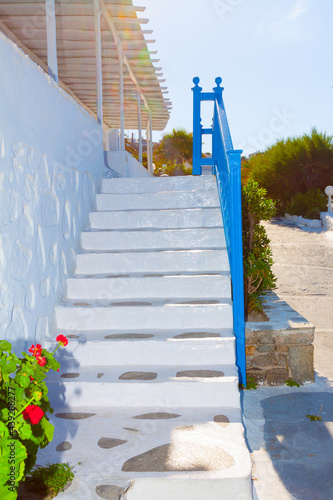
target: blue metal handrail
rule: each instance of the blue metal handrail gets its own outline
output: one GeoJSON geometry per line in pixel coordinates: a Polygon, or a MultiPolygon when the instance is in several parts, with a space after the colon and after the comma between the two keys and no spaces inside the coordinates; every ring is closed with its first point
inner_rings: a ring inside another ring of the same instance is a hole
{"type": "Polygon", "coordinates": [[[236,340],[236,361],[239,371],[240,383],[246,386],[245,326],[244,311],[243,251],[242,246],[242,221],[241,198],[241,150],[234,150],[227,118],[222,96],[223,87],[221,87],[222,79],[219,77],[215,79],[217,86],[209,93],[203,93],[199,83],[199,78],[192,79],[195,85],[193,89],[193,175],[202,175],[202,165],[212,165],[216,178],[225,232],[231,274],[233,307],[233,327],[236,340]],[[213,125],[211,129],[203,129],[201,123],[201,101],[214,101],[213,125]],[[202,136],[207,133],[212,134],[212,158],[202,158],[202,136]]]}

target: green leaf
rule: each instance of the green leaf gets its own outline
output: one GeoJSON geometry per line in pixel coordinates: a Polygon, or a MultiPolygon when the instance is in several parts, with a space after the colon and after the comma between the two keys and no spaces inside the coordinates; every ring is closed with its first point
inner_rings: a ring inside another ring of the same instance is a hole
{"type": "Polygon", "coordinates": [[[254,377],[251,377],[247,376],[247,383],[245,388],[244,385],[240,385],[241,389],[254,390],[258,389],[257,388],[257,384],[254,377]]]}
{"type": "Polygon", "coordinates": [[[289,379],[285,381],[285,384],[290,387],[296,386],[294,387],[300,387],[300,384],[299,384],[293,380],[291,379],[289,379]]]}
{"type": "Polygon", "coordinates": [[[8,429],[4,422],[1,419],[0,421],[0,438],[3,437],[9,436],[8,435],[8,429]]]}
{"type": "Polygon", "coordinates": [[[15,398],[16,402],[20,402],[24,397],[25,399],[25,389],[19,386],[15,388],[15,398]]]}
{"type": "Polygon", "coordinates": [[[12,490],[9,490],[9,486],[7,485],[0,485],[0,496],[1,500],[16,500],[17,498],[17,493],[16,489],[13,488],[13,492],[12,490]]]}
{"type": "Polygon", "coordinates": [[[1,455],[0,478],[0,484],[4,484],[8,479],[7,474],[11,471],[10,467],[14,467],[15,481],[17,482],[23,477],[24,467],[24,461],[27,457],[26,447],[18,440],[9,438],[7,440],[1,443],[1,449],[2,455],[1,455]],[[23,469],[19,464],[23,463],[23,469]]]}
{"type": "Polygon", "coordinates": [[[0,342],[0,351],[6,352],[10,353],[12,348],[11,344],[8,341],[2,340],[0,342]]]}
{"type": "Polygon", "coordinates": [[[30,438],[32,433],[31,425],[26,422],[19,428],[19,433],[20,439],[25,440],[30,438]]]}
{"type": "Polygon", "coordinates": [[[29,377],[26,375],[21,375],[19,379],[19,385],[24,388],[25,388],[29,387],[30,383],[30,377],[29,377]]]}
{"type": "Polygon", "coordinates": [[[53,438],[54,430],[54,426],[49,422],[45,416],[44,416],[41,421],[40,423],[45,433],[45,435],[49,442],[51,442],[53,438]]]}
{"type": "Polygon", "coordinates": [[[321,421],[322,419],[322,417],[318,415],[312,415],[309,414],[305,416],[310,419],[312,421],[321,421]]]}
{"type": "Polygon", "coordinates": [[[41,400],[43,396],[43,392],[39,390],[34,390],[32,394],[32,396],[34,399],[34,401],[38,403],[40,400],[41,402],[41,400]]]}
{"type": "Polygon", "coordinates": [[[8,414],[9,412],[7,407],[5,408],[3,408],[0,412],[0,417],[1,421],[6,422],[8,421],[8,414]]]}

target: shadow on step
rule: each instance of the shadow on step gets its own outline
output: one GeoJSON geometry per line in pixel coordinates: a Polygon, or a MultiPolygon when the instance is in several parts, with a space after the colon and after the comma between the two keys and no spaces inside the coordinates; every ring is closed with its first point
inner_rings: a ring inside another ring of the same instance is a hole
{"type": "MultiPolygon", "coordinates": [[[[77,433],[79,425],[75,419],[71,419],[70,425],[57,425],[58,418],[70,418],[63,409],[68,408],[70,401],[66,400],[66,391],[65,384],[66,378],[62,374],[67,371],[66,367],[70,365],[70,372],[79,372],[80,364],[75,358],[66,348],[60,348],[55,355],[60,364],[60,373],[51,373],[46,382],[49,390],[49,399],[54,412],[50,419],[55,427],[55,431],[53,440],[47,448],[52,457],[42,450],[39,454],[38,459],[42,456],[42,461],[45,462],[44,457],[47,456],[49,462],[58,462],[67,461],[62,458],[65,452],[71,449],[73,441],[77,433]]],[[[78,395],[82,392],[79,386],[76,390],[78,395]]],[[[77,421],[81,417],[77,414],[77,421]]]]}

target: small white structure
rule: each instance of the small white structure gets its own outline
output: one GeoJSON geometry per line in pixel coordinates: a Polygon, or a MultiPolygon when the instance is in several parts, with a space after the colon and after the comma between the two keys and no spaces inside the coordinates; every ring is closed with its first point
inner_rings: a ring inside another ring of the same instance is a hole
{"type": "Polygon", "coordinates": [[[333,221],[332,202],[333,190],[333,186],[327,186],[325,189],[325,193],[328,197],[328,208],[327,212],[322,212],[321,215],[321,220],[323,221],[323,225],[328,229],[333,230],[333,221]]]}
{"type": "Polygon", "coordinates": [[[313,219],[308,219],[301,217],[303,216],[291,215],[285,212],[285,218],[301,226],[304,226],[312,228],[318,228],[322,227],[322,224],[321,220],[313,219]]]}
{"type": "Polygon", "coordinates": [[[332,213],[332,202],[333,190],[333,186],[327,186],[325,189],[325,193],[328,197],[328,213],[332,213]]]}

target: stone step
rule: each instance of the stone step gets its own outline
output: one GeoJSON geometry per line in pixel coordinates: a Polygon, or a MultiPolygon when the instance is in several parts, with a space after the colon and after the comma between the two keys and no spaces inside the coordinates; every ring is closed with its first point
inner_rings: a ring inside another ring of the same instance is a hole
{"type": "MultiPolygon", "coordinates": [[[[199,366],[203,364],[231,364],[235,362],[235,338],[231,330],[225,330],[218,333],[200,332],[188,332],[172,336],[169,332],[164,334],[158,331],[153,334],[117,334],[110,332],[103,332],[100,336],[98,332],[83,333],[74,338],[69,338],[69,342],[65,349],[61,349],[61,363],[68,364],[73,363],[74,358],[82,366],[108,365],[113,366],[119,364],[119,359],[126,365],[134,365],[138,364],[143,366],[147,364],[164,365],[188,365],[199,366]]],[[[43,342],[44,348],[54,349],[54,341],[43,342]]]]}
{"type": "Polygon", "coordinates": [[[156,231],[112,231],[82,232],[81,237],[81,246],[83,250],[102,251],[113,251],[117,252],[121,251],[146,250],[160,250],[164,251],[169,250],[200,249],[221,249],[226,247],[224,231],[218,228],[208,228],[206,229],[162,230],[156,231]]]}
{"type": "Polygon", "coordinates": [[[144,274],[142,275],[153,274],[190,274],[195,273],[199,274],[229,272],[229,266],[227,250],[190,250],[188,251],[139,252],[109,253],[85,253],[77,254],[76,263],[76,275],[115,275],[144,274]]]}
{"type": "Polygon", "coordinates": [[[187,176],[185,177],[167,177],[145,178],[144,180],[137,178],[104,179],[102,183],[102,193],[153,193],[167,191],[186,191],[209,190],[216,190],[216,178],[212,176],[203,178],[199,176],[187,176]]]}
{"type": "Polygon", "coordinates": [[[226,304],[186,305],[165,304],[160,306],[123,306],[99,307],[59,306],[55,307],[55,323],[58,329],[63,329],[73,331],[102,330],[114,329],[142,333],[152,330],[167,328],[168,330],[183,329],[191,330],[199,328],[209,329],[214,328],[219,329],[232,328],[232,303],[226,304]]]}
{"type": "Polygon", "coordinates": [[[66,299],[74,301],[79,301],[81,305],[104,304],[111,301],[132,300],[163,301],[192,300],[197,300],[201,301],[227,298],[231,298],[231,286],[229,276],[226,275],[222,276],[192,276],[136,277],[108,278],[71,278],[67,279],[67,288],[66,299]],[[82,304],[85,300],[91,303],[86,302],[82,304]]]}
{"type": "Polygon", "coordinates": [[[217,190],[206,191],[193,191],[146,193],[138,194],[96,194],[96,202],[97,210],[104,211],[137,210],[183,209],[213,207],[218,208],[220,204],[217,190]]]}
{"type": "Polygon", "coordinates": [[[64,363],[59,373],[50,373],[48,377],[48,395],[52,407],[59,407],[59,394],[65,392],[67,402],[74,406],[102,406],[106,407],[129,406],[147,406],[156,405],[162,407],[184,406],[188,407],[222,406],[240,408],[240,402],[238,383],[238,373],[235,365],[202,365],[198,366],[178,365],[169,366],[145,365],[98,366],[96,361],[96,366],[80,366],[73,360],[72,364],[64,363]]]}
{"type": "Polygon", "coordinates": [[[166,326],[163,328],[137,331],[120,329],[115,328],[102,330],[79,330],[75,331],[62,328],[60,329],[54,328],[52,334],[47,337],[47,340],[53,344],[50,348],[54,345],[54,336],[61,334],[65,335],[70,340],[81,342],[100,341],[109,340],[113,341],[134,340],[146,341],[151,339],[165,341],[179,340],[209,339],[226,338],[230,337],[232,330],[227,328],[194,328],[190,330],[185,328],[176,328],[169,331],[166,326]]]}
{"type": "Polygon", "coordinates": [[[126,211],[100,212],[102,211],[91,212],[89,216],[90,226],[93,229],[117,230],[118,229],[178,229],[196,228],[219,227],[223,227],[221,211],[219,208],[204,208],[202,209],[157,210],[136,211],[132,210],[126,211]]]}
{"type": "Polygon", "coordinates": [[[206,498],[210,500],[233,499],[251,500],[251,462],[244,438],[244,433],[239,409],[220,407],[190,408],[178,407],[161,409],[157,404],[151,407],[102,408],[94,407],[57,407],[49,419],[55,427],[54,437],[51,443],[38,453],[38,464],[66,462],[77,464],[75,477],[69,488],[58,496],[63,500],[98,500],[107,498],[118,500],[127,489],[126,500],[199,500],[206,498]]]}

